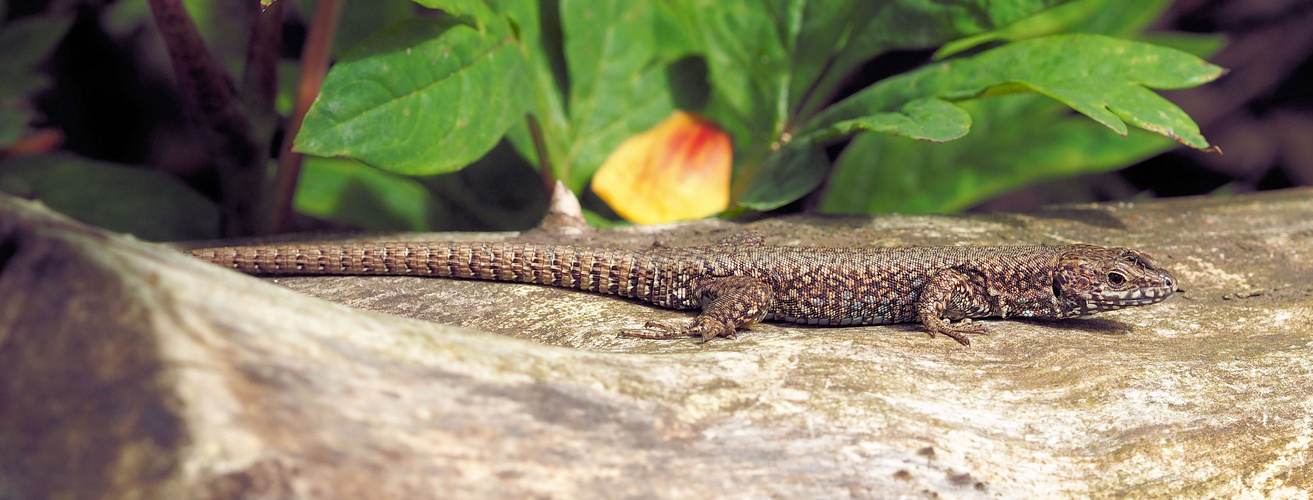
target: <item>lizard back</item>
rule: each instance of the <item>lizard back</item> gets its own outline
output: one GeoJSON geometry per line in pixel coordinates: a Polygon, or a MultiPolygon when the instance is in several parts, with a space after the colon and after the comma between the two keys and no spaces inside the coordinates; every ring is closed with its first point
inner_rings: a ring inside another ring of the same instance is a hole
{"type": "Polygon", "coordinates": [[[744,275],[753,276],[771,285],[775,295],[774,303],[764,319],[815,325],[851,325],[913,322],[918,320],[917,302],[931,278],[938,271],[951,268],[968,269],[1003,293],[1016,295],[1031,307],[1011,307],[1012,315],[1057,318],[1051,284],[1059,256],[1069,247],[1057,246],[940,247],[879,248],[865,247],[797,247],[758,245],[748,246],[722,245],[718,246],[644,250],[671,285],[653,287],[657,292],[650,301],[662,306],[683,309],[701,307],[700,299],[669,292],[694,288],[694,281],[699,278],[744,275]]]}
{"type": "Polygon", "coordinates": [[[698,330],[723,336],[761,319],[816,325],[853,325],[916,322],[966,343],[960,332],[979,333],[980,327],[952,327],[943,321],[987,317],[1063,318],[1160,302],[1175,291],[1174,277],[1145,254],[1127,248],[1084,245],[1036,246],[870,248],[765,246],[755,234],[736,242],[709,246],[631,250],[525,243],[449,242],[402,242],[228,247],[193,250],[194,257],[251,274],[337,274],[429,276],[519,282],[578,289],[636,299],[675,309],[703,309],[702,321],[710,307],[721,317],[717,327],[698,330]],[[726,296],[730,302],[712,304],[726,296]]]}

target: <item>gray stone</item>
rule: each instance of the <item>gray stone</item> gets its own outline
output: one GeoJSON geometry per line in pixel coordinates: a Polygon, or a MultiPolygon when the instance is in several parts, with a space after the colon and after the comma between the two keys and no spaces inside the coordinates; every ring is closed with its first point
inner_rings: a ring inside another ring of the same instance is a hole
{"type": "MultiPolygon", "coordinates": [[[[171,249],[89,229],[32,203],[0,197],[0,499],[54,497],[143,498],[667,498],[791,498],[1238,497],[1307,498],[1313,483],[1313,190],[1269,194],[1128,204],[1069,206],[1035,213],[960,216],[790,217],[743,223],[720,221],[563,235],[519,234],[525,240],[633,247],[708,243],[745,229],[756,229],[772,244],[851,245],[1086,243],[1134,246],[1155,255],[1189,290],[1159,305],[1063,322],[988,321],[993,333],[965,348],[946,338],[929,339],[917,325],[827,328],[764,324],[729,341],[642,341],[613,335],[651,319],[678,323],[692,315],[586,293],[528,285],[417,278],[365,277],[252,278],[195,261],[171,249]]],[[[413,238],[508,239],[516,234],[442,234],[413,238]]]]}

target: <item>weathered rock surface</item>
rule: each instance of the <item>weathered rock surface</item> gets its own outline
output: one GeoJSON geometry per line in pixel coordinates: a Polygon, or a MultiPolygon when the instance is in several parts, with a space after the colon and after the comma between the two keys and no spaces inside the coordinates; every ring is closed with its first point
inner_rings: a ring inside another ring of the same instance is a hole
{"type": "MultiPolygon", "coordinates": [[[[740,224],[712,221],[661,229],[610,231],[573,236],[523,235],[521,239],[599,245],[702,244],[750,227],[775,244],[852,245],[1086,243],[1128,245],[1148,251],[1174,272],[1188,292],[1156,306],[1061,322],[991,321],[993,333],[965,348],[945,338],[930,339],[915,325],[822,329],[766,324],[733,340],[657,342],[615,338],[614,332],[653,319],[682,322],[692,315],[585,293],[527,285],[412,278],[371,277],[254,279],[192,260],[172,250],[90,230],[29,203],[0,196],[0,498],[607,498],[922,497],[961,498],[1110,497],[1308,497],[1313,475],[1313,191],[1299,190],[1267,195],[1067,207],[1031,214],[849,218],[793,217],[740,224]]],[[[511,237],[500,235],[425,235],[461,239],[511,237]]]]}

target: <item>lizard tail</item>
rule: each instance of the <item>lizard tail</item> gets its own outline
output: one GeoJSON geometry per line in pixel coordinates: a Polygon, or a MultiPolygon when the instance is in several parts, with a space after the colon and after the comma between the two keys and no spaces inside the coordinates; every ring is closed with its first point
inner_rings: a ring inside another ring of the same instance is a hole
{"type": "Polygon", "coordinates": [[[540,284],[638,298],[644,257],[635,251],[525,243],[435,242],[383,242],[316,245],[308,244],[208,248],[192,250],[192,255],[202,260],[250,274],[263,275],[381,275],[445,277],[540,284]]]}

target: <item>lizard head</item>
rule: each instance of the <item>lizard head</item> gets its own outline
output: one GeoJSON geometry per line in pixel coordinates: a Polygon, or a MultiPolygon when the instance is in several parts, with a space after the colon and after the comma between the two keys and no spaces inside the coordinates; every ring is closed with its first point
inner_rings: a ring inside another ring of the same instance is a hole
{"type": "Polygon", "coordinates": [[[1171,273],[1161,267],[1148,255],[1129,248],[1082,245],[1073,245],[1059,257],[1052,284],[1054,294],[1068,316],[1078,316],[1135,306],[1148,305],[1164,301],[1176,291],[1177,281],[1171,273]]]}

